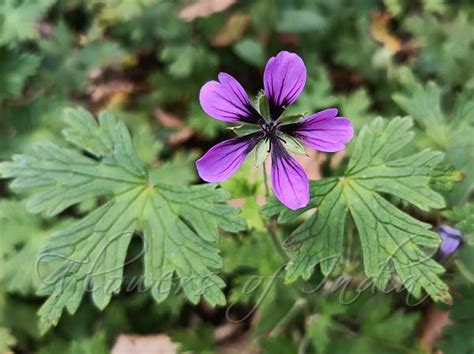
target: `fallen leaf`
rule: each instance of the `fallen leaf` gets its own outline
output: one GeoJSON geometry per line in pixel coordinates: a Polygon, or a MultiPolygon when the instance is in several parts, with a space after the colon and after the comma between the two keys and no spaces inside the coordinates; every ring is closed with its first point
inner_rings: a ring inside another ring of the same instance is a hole
{"type": "Polygon", "coordinates": [[[187,22],[191,22],[197,18],[202,17],[206,17],[212,14],[224,11],[226,9],[236,2],[236,0],[197,0],[184,7],[179,14],[179,18],[180,18],[187,22]]]}
{"type": "Polygon", "coordinates": [[[222,29],[215,35],[211,42],[212,45],[216,47],[223,47],[228,46],[234,43],[240,39],[248,27],[251,19],[248,14],[236,14],[229,17],[226,22],[222,29]]]}
{"type": "Polygon", "coordinates": [[[168,112],[163,111],[159,108],[154,110],[154,115],[156,119],[163,127],[173,129],[177,129],[177,131],[171,134],[168,138],[169,143],[174,146],[179,145],[186,141],[193,136],[194,133],[193,130],[187,127],[181,117],[168,112]]]}
{"type": "Polygon", "coordinates": [[[178,344],[172,342],[168,336],[163,334],[151,335],[147,336],[131,335],[122,334],[117,339],[112,349],[111,354],[124,354],[135,353],[158,354],[176,354],[177,352],[178,344]]]}
{"type": "Polygon", "coordinates": [[[165,127],[168,128],[181,128],[185,125],[184,124],[183,120],[178,116],[164,111],[159,108],[158,108],[154,110],[154,115],[157,121],[165,127]]]}
{"type": "Polygon", "coordinates": [[[394,35],[390,33],[389,24],[390,26],[391,15],[387,13],[376,11],[372,15],[370,30],[371,35],[373,39],[383,44],[385,48],[389,53],[394,54],[401,50],[402,45],[400,39],[394,35]]]}
{"type": "Polygon", "coordinates": [[[170,135],[168,140],[170,144],[175,146],[183,143],[189,139],[193,136],[193,131],[188,128],[184,128],[175,133],[170,135]]]}
{"type": "MultiPolygon", "coordinates": [[[[92,104],[96,107],[105,107],[109,108],[115,106],[124,102],[128,100],[129,95],[134,91],[135,87],[131,82],[124,80],[114,80],[106,83],[102,83],[89,86],[89,92],[92,104]]],[[[102,73],[99,69],[91,72],[89,76],[92,79],[96,79],[100,77],[102,73]]]]}

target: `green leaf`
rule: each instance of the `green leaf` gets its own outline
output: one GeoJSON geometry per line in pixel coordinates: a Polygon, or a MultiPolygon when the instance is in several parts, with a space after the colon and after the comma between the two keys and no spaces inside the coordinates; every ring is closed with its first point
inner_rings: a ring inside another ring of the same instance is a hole
{"type": "MultiPolygon", "coordinates": [[[[309,70],[307,81],[305,85],[305,88],[294,104],[288,107],[284,114],[287,115],[297,115],[302,118],[301,112],[305,112],[304,116],[311,114],[316,111],[330,107],[338,102],[338,98],[333,93],[333,88],[331,79],[326,69],[322,65],[315,63],[316,70],[309,70]]],[[[347,112],[343,111],[344,115],[347,112]]]]}
{"type": "Polygon", "coordinates": [[[206,137],[210,139],[215,139],[219,134],[219,133],[227,128],[226,122],[220,121],[216,119],[210,119],[208,115],[204,112],[199,103],[195,102],[189,106],[187,117],[187,120],[189,127],[198,132],[202,134],[206,137]]]}
{"type": "Polygon", "coordinates": [[[288,354],[295,354],[298,352],[295,343],[291,339],[281,336],[276,337],[263,337],[260,342],[261,346],[261,354],[270,354],[282,352],[288,354]]]}
{"type": "Polygon", "coordinates": [[[212,70],[217,66],[219,59],[213,52],[201,45],[183,44],[174,44],[174,43],[165,46],[159,54],[160,58],[161,59],[168,64],[168,72],[173,76],[177,78],[185,78],[190,76],[193,72],[200,71],[208,72],[212,70]]]}
{"type": "Polygon", "coordinates": [[[451,210],[445,212],[442,214],[455,222],[455,226],[459,229],[465,233],[470,235],[474,235],[474,203],[472,202],[466,204],[463,206],[456,207],[451,210]]]}
{"type": "Polygon", "coordinates": [[[279,32],[296,33],[301,33],[314,31],[323,29],[326,25],[326,19],[317,12],[309,10],[295,10],[286,10],[282,11],[281,16],[278,22],[276,27],[279,32]]]}
{"type": "Polygon", "coordinates": [[[14,97],[18,96],[22,93],[25,82],[38,68],[40,61],[38,57],[34,55],[25,53],[19,53],[13,50],[8,50],[4,48],[0,48],[0,97],[3,99],[7,97],[14,97]]]}
{"type": "Polygon", "coordinates": [[[416,341],[415,331],[419,318],[418,314],[405,311],[401,309],[395,309],[391,297],[384,294],[378,294],[362,293],[358,290],[346,288],[344,296],[349,296],[351,300],[341,304],[341,294],[331,294],[315,299],[317,313],[310,317],[306,325],[306,335],[310,340],[315,353],[321,354],[330,353],[348,353],[352,354],[361,353],[385,353],[389,354],[408,353],[422,353],[415,349],[416,341]]]}
{"type": "Polygon", "coordinates": [[[117,42],[110,39],[106,41],[102,39],[88,41],[82,45],[77,45],[74,32],[70,29],[64,21],[59,21],[59,23],[53,27],[50,35],[41,38],[37,40],[37,44],[42,56],[46,58],[49,65],[43,65],[38,72],[37,81],[41,83],[41,88],[48,87],[57,95],[64,94],[66,97],[68,93],[86,89],[88,84],[90,84],[89,75],[91,71],[106,67],[119,67],[126,57],[126,53],[117,42]]]}
{"type": "Polygon", "coordinates": [[[188,185],[196,180],[195,162],[196,158],[196,154],[184,154],[184,152],[175,155],[171,160],[167,160],[159,164],[157,167],[150,170],[150,180],[154,183],[159,183],[171,185],[188,185]]]}
{"type": "Polygon", "coordinates": [[[350,119],[354,126],[354,129],[357,131],[372,120],[374,116],[369,110],[372,104],[371,99],[366,89],[360,88],[349,95],[345,95],[340,97],[340,110],[339,115],[342,115],[346,117],[350,117],[350,119]]]}
{"type": "Polygon", "coordinates": [[[419,84],[418,84],[413,87],[409,95],[395,94],[393,98],[397,104],[427,130],[428,134],[440,142],[447,140],[446,133],[447,133],[446,122],[441,109],[441,90],[435,83],[431,82],[425,87],[419,84]]]}
{"type": "Polygon", "coordinates": [[[106,338],[104,333],[99,333],[89,338],[81,338],[72,342],[69,346],[64,353],[67,354],[86,354],[90,353],[101,354],[106,354],[110,352],[109,347],[108,349],[106,338]]]}
{"type": "Polygon", "coordinates": [[[453,208],[452,210],[445,211],[441,214],[448,218],[454,225],[458,229],[463,232],[464,235],[461,249],[456,254],[455,263],[459,271],[456,275],[460,282],[466,282],[470,284],[474,283],[474,203],[471,202],[464,205],[453,208]]]}
{"type": "MultiPolygon", "coordinates": [[[[18,201],[0,200],[0,228],[5,236],[0,238],[0,279],[8,292],[15,292],[25,295],[34,294],[40,285],[40,280],[38,276],[38,270],[36,267],[36,259],[47,234],[52,229],[42,224],[40,217],[29,214],[24,207],[18,201]],[[20,269],[24,271],[17,271],[20,269]]],[[[62,226],[64,223],[59,222],[56,226],[62,226]]],[[[42,269],[42,271],[47,271],[47,269],[42,269]]]]}
{"type": "Polygon", "coordinates": [[[0,165],[0,173],[3,178],[14,178],[11,187],[15,192],[30,193],[27,204],[30,211],[51,216],[59,213],[71,206],[96,197],[105,197],[107,201],[101,206],[73,224],[49,236],[40,255],[39,262],[56,265],[54,271],[43,279],[40,293],[50,296],[39,311],[43,332],[57,323],[64,309],[72,313],[76,312],[86,290],[92,289],[92,299],[101,310],[108,304],[112,296],[121,290],[123,269],[130,240],[136,234],[142,234],[144,249],[144,283],[158,303],[169,296],[175,273],[186,296],[195,304],[202,297],[212,305],[223,304],[226,299],[221,289],[226,283],[213,272],[223,265],[217,249],[210,244],[219,238],[218,227],[231,232],[236,232],[245,229],[245,221],[238,216],[238,211],[226,204],[228,193],[212,184],[190,187],[169,186],[151,182],[148,173],[136,156],[130,136],[124,124],[120,122],[110,113],[101,112],[98,123],[88,112],[81,109],[67,111],[66,122],[68,126],[64,131],[65,138],[80,150],[65,148],[49,143],[36,145],[27,155],[15,155],[12,162],[5,162],[0,165]]]}
{"type": "Polygon", "coordinates": [[[171,332],[170,335],[172,342],[179,343],[179,353],[195,353],[210,354],[214,352],[214,348],[215,346],[213,338],[213,328],[209,326],[205,325],[201,325],[196,327],[193,331],[181,330],[176,330],[171,332]]]}
{"type": "Polygon", "coordinates": [[[330,340],[329,335],[329,331],[335,326],[332,322],[331,317],[325,314],[317,314],[311,318],[310,323],[307,328],[307,332],[310,337],[314,347],[317,349],[317,353],[325,353],[330,340]]]}
{"type": "MultiPolygon", "coordinates": [[[[430,258],[425,250],[433,251],[439,246],[440,238],[436,233],[430,230],[430,225],[419,221],[397,208],[383,197],[380,193],[391,195],[404,200],[423,210],[444,207],[444,199],[430,188],[430,173],[443,157],[441,153],[425,150],[410,156],[394,157],[412,138],[414,134],[410,130],[413,122],[408,118],[395,118],[387,122],[378,117],[359,134],[353,154],[343,177],[325,179],[315,182],[312,188],[312,202],[318,207],[317,212],[297,228],[287,241],[286,245],[291,256],[287,269],[286,279],[289,283],[300,277],[307,279],[312,275],[315,265],[320,264],[323,275],[329,275],[342,260],[345,225],[345,220],[350,213],[356,225],[362,246],[365,272],[374,282],[378,288],[384,289],[392,278],[396,277],[414,297],[421,297],[423,288],[435,301],[449,301],[450,297],[447,285],[437,276],[444,271],[443,267],[430,258]]],[[[267,214],[275,214],[279,211],[274,207],[267,214]]]]}
{"type": "Polygon", "coordinates": [[[419,353],[414,344],[413,338],[419,318],[418,313],[408,313],[402,309],[393,310],[393,306],[388,296],[373,297],[373,295],[369,295],[367,299],[360,299],[350,306],[355,310],[355,316],[349,316],[353,323],[359,324],[356,333],[342,324],[333,320],[332,325],[335,334],[332,337],[326,353],[347,353],[351,354],[364,353],[373,353],[377,352],[390,354],[415,353],[419,353]],[[360,309],[366,309],[366,312],[360,309]],[[354,305],[358,305],[357,309],[354,305]]]}
{"type": "Polygon", "coordinates": [[[264,51],[260,43],[252,39],[243,39],[236,43],[233,47],[235,54],[239,57],[245,62],[254,66],[259,67],[263,66],[265,62],[265,58],[264,51]]]}
{"type": "Polygon", "coordinates": [[[18,0],[4,0],[0,5],[0,45],[36,38],[38,34],[36,24],[54,1],[52,0],[40,0],[36,1],[18,0]]]}
{"type": "Polygon", "coordinates": [[[426,136],[428,142],[427,146],[444,150],[446,154],[446,161],[462,172],[465,177],[448,196],[448,201],[452,204],[456,204],[465,200],[470,191],[474,189],[474,169],[471,162],[474,158],[474,123],[474,105],[472,101],[472,90],[466,89],[459,94],[451,114],[449,115],[443,110],[441,90],[435,83],[431,82],[424,86],[415,81],[407,84],[406,92],[393,95],[394,99],[402,109],[409,113],[422,129],[426,136]]]}

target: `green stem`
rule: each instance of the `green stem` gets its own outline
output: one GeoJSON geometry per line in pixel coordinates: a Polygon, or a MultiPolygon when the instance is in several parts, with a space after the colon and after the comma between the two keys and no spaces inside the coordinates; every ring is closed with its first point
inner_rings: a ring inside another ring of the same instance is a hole
{"type": "Polygon", "coordinates": [[[269,337],[276,337],[280,335],[284,329],[287,323],[289,323],[300,311],[303,308],[307,305],[307,300],[302,298],[298,298],[289,310],[280,320],[271,331],[269,334],[269,337]]]}
{"type": "Polygon", "coordinates": [[[267,198],[270,196],[268,184],[267,180],[267,176],[266,167],[265,163],[262,164],[263,170],[263,181],[265,189],[265,194],[267,198]]]}
{"type": "MultiPolygon", "coordinates": [[[[274,220],[272,219],[267,222],[266,223],[266,228],[276,249],[278,252],[282,257],[285,262],[288,262],[289,258],[282,246],[275,231],[276,226],[274,220]]],[[[263,169],[263,181],[265,188],[265,193],[267,198],[267,200],[270,195],[267,178],[267,175],[265,163],[262,165],[263,169]]]]}
{"type": "Polygon", "coordinates": [[[283,248],[277,235],[276,236],[275,228],[275,224],[273,220],[270,220],[266,225],[267,230],[276,249],[286,263],[287,262],[289,261],[289,258],[286,252],[283,248]]]}

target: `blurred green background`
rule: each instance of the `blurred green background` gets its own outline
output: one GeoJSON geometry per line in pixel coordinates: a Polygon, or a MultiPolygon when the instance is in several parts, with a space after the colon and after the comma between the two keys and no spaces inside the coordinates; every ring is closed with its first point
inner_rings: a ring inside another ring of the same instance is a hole
{"type": "MultiPolygon", "coordinates": [[[[445,194],[449,208],[464,204],[473,188],[474,5],[472,1],[421,0],[349,1],[194,0],[188,1],[118,0],[0,0],[0,159],[5,160],[37,140],[61,142],[62,112],[65,107],[82,106],[95,113],[105,109],[115,112],[137,138],[136,148],[141,158],[155,169],[161,182],[184,185],[198,182],[193,161],[214,143],[232,135],[224,123],[208,118],[199,106],[199,88],[222,71],[232,74],[254,96],[263,87],[261,76],[267,59],[283,49],[301,54],[309,71],[305,89],[291,110],[310,113],[327,107],[338,107],[343,115],[351,119],[357,131],[377,116],[388,118],[410,114],[415,121],[417,149],[429,147],[446,152],[446,161],[464,174],[464,180],[445,194]]],[[[34,295],[39,281],[33,271],[35,256],[46,234],[94,207],[86,203],[51,221],[27,214],[22,203],[15,201],[3,180],[0,191],[0,352],[39,353],[106,353],[113,347],[124,352],[174,353],[178,342],[181,350],[199,353],[429,353],[442,347],[446,353],[467,354],[474,344],[473,287],[462,288],[466,294],[457,311],[471,313],[470,323],[443,336],[435,331],[447,323],[447,314],[428,302],[410,308],[400,300],[402,295],[365,294],[350,305],[342,306],[337,297],[318,292],[311,298],[300,299],[300,286],[273,283],[265,294],[262,283],[249,292],[248,278],[270,277],[282,264],[265,236],[255,197],[262,186],[245,178],[248,168],[223,185],[237,199],[252,229],[251,234],[221,241],[227,290],[232,315],[249,318],[237,323],[229,321],[225,308],[211,309],[206,304],[190,305],[180,293],[158,306],[147,293],[131,292],[118,295],[102,313],[87,299],[75,316],[64,316],[58,327],[42,338],[38,332],[36,312],[44,299],[34,295]],[[5,221],[13,219],[19,222],[13,227],[5,221]]],[[[338,162],[314,159],[321,165],[317,176],[332,175],[338,162]]],[[[138,263],[126,268],[129,278],[141,273],[138,263]]],[[[455,284],[462,284],[458,269],[449,274],[455,284]]],[[[361,264],[354,263],[353,274],[361,270],[361,264]]]]}

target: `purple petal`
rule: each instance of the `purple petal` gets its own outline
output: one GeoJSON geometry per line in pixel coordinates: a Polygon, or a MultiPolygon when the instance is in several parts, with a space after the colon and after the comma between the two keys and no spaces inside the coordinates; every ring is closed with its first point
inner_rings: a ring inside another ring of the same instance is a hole
{"type": "Polygon", "coordinates": [[[264,73],[264,90],[266,98],[269,102],[270,114],[273,120],[277,120],[286,107],[296,101],[303,89],[306,81],[307,72],[303,61],[298,55],[286,51],[282,51],[275,57],[270,58],[266,65],[264,73]]]}
{"type": "Polygon", "coordinates": [[[462,243],[463,238],[463,234],[458,230],[447,225],[441,225],[438,230],[438,232],[441,236],[442,242],[438,251],[438,258],[444,258],[449,255],[456,251],[462,243]]]}
{"type": "Polygon", "coordinates": [[[195,163],[200,177],[207,182],[220,182],[228,178],[235,173],[245,160],[249,154],[261,139],[262,134],[259,132],[227,140],[226,140],[214,146],[202,157],[195,163]]]}
{"type": "Polygon", "coordinates": [[[352,124],[347,118],[341,117],[337,117],[338,109],[332,108],[314,114],[296,123],[280,126],[281,130],[300,139],[306,145],[316,150],[326,152],[335,152],[344,149],[346,144],[353,138],[354,132],[352,124]]]}
{"type": "Polygon", "coordinates": [[[201,106],[207,114],[216,119],[229,122],[244,122],[258,124],[260,116],[252,105],[244,89],[238,81],[230,75],[225,73],[220,73],[218,76],[219,82],[215,81],[209,81],[201,88],[199,97],[201,106]]]}
{"type": "Polygon", "coordinates": [[[272,163],[271,178],[273,190],[277,198],[288,208],[294,210],[307,206],[310,200],[308,179],[302,167],[285,149],[279,140],[274,140],[272,143],[272,163]]]}

